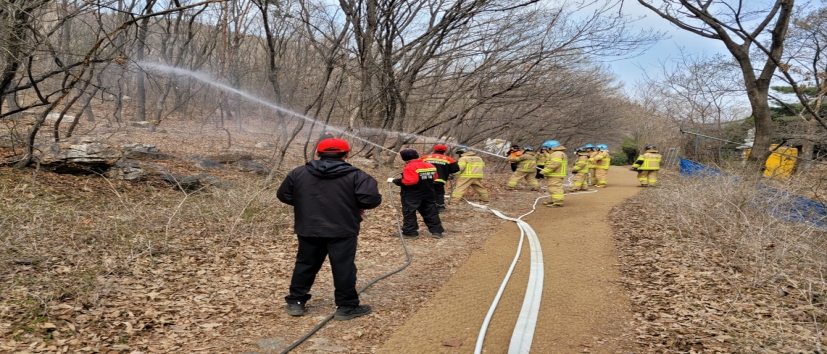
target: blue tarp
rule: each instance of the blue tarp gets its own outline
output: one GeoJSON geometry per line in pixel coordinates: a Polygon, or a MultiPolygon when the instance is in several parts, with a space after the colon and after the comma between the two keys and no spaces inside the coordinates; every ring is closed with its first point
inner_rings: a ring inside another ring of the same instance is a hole
{"type": "MultiPolygon", "coordinates": [[[[763,196],[757,203],[768,204],[772,207],[770,212],[773,216],[783,220],[807,224],[827,231],[827,207],[822,203],[776,189],[761,185],[760,190],[763,196]]],[[[680,161],[680,174],[688,176],[722,176],[726,174],[718,170],[693,161],[681,158],[680,161]]]]}
{"type": "Polygon", "coordinates": [[[684,175],[693,176],[702,175],[713,176],[722,174],[722,172],[718,170],[704,165],[693,161],[681,158],[680,161],[680,174],[684,175]]]}

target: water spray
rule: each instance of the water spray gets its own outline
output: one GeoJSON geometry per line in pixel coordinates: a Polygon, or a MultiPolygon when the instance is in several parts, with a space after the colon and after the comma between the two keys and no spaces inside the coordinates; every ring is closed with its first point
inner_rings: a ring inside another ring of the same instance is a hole
{"type": "MultiPolygon", "coordinates": [[[[219,82],[207,74],[180,68],[170,66],[155,62],[149,62],[141,61],[136,63],[137,66],[152,68],[159,71],[180,76],[187,76],[213,86],[219,89],[240,95],[250,100],[286,114],[297,117],[311,123],[319,124],[326,129],[332,130],[339,133],[380,149],[395,154],[399,153],[398,152],[378,144],[349,132],[344,128],[327,124],[302,114],[267,101],[261,98],[219,82]]],[[[402,137],[423,138],[432,138],[426,136],[410,133],[386,130],[371,127],[361,128],[366,131],[377,131],[397,135],[402,137]]],[[[468,147],[470,150],[503,159],[507,158],[484,150],[468,147]]],[[[442,143],[454,147],[461,145],[437,139],[435,143],[442,143]]]]}

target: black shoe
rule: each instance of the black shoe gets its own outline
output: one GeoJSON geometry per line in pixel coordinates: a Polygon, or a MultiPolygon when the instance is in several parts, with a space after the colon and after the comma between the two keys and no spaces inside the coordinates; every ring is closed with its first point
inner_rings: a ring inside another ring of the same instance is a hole
{"type": "Polygon", "coordinates": [[[439,239],[443,237],[443,233],[432,233],[431,236],[432,238],[439,239]]]}
{"type": "Polygon", "coordinates": [[[350,320],[350,319],[368,314],[372,312],[371,306],[367,305],[360,305],[356,307],[339,307],[334,314],[334,319],[339,320],[350,320]]]}
{"type": "Polygon", "coordinates": [[[288,303],[286,307],[286,311],[288,315],[295,316],[302,316],[305,314],[306,308],[304,304],[299,303],[291,304],[293,303],[288,303]]]}

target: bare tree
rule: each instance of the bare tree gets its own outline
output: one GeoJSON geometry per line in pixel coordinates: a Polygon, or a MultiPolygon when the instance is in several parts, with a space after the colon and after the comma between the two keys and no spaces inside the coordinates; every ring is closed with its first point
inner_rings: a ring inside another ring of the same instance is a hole
{"type": "Polygon", "coordinates": [[[793,12],[794,0],[775,0],[768,4],[764,2],[757,2],[710,0],[663,0],[659,1],[637,0],[640,4],[682,29],[703,37],[721,41],[725,46],[741,68],[745,89],[752,109],[756,131],[753,152],[749,157],[749,161],[760,167],[770,154],[769,147],[774,135],[774,131],[768,99],[770,83],[779,64],[784,50],[784,45],[793,12]],[[757,46],[767,57],[756,56],[750,51],[757,46]],[[769,39],[763,33],[769,28],[769,39]]]}

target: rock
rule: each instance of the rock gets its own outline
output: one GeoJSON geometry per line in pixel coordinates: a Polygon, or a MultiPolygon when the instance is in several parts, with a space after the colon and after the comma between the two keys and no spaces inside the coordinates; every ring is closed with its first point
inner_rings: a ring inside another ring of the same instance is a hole
{"type": "Polygon", "coordinates": [[[138,160],[164,160],[172,158],[172,156],[163,153],[158,150],[156,146],[148,144],[138,143],[132,143],[128,144],[124,144],[120,147],[124,152],[124,158],[138,160]]]}
{"type": "Polygon", "coordinates": [[[151,127],[151,123],[147,121],[134,121],[136,122],[131,122],[130,121],[129,126],[146,129],[150,129],[151,127]]]}
{"type": "Polygon", "coordinates": [[[253,161],[245,160],[241,160],[231,165],[235,170],[243,172],[251,172],[260,175],[268,175],[270,171],[270,168],[260,163],[253,161]]]}
{"type": "Polygon", "coordinates": [[[268,142],[260,142],[255,145],[256,148],[265,149],[275,148],[275,144],[268,142]]]}
{"type": "Polygon", "coordinates": [[[238,186],[233,183],[208,174],[200,174],[192,176],[188,176],[168,173],[164,173],[158,177],[176,187],[182,189],[187,192],[194,192],[202,189],[206,187],[214,187],[222,189],[228,189],[237,188],[238,186]]]}
{"type": "Polygon", "coordinates": [[[102,172],[107,170],[122,158],[122,152],[118,149],[108,144],[98,141],[92,138],[80,137],[70,141],[66,141],[50,145],[36,147],[40,154],[35,156],[41,167],[48,170],[58,173],[79,173],[102,172]]]}
{"type": "Polygon", "coordinates": [[[195,155],[191,155],[184,158],[184,160],[194,163],[196,167],[201,169],[208,170],[216,169],[221,170],[225,169],[223,165],[216,161],[209,158],[195,155]]]}
{"type": "Polygon", "coordinates": [[[123,180],[130,181],[140,181],[145,180],[148,174],[139,166],[135,164],[126,163],[118,162],[111,168],[106,172],[106,176],[110,178],[123,180]]]}
{"type": "Polygon", "coordinates": [[[255,341],[256,343],[262,350],[269,351],[278,351],[282,350],[286,346],[285,342],[279,339],[271,338],[266,338],[255,341]]]}
{"type": "MultiPolygon", "coordinates": [[[[49,113],[46,117],[47,122],[48,121],[58,121],[56,120],[60,117],[60,113],[49,113]]],[[[74,118],[76,117],[68,115],[64,115],[61,121],[61,123],[67,123],[72,122],[76,119],[74,118]]]]}
{"type": "Polygon", "coordinates": [[[222,164],[228,164],[237,162],[242,161],[249,161],[253,159],[251,155],[247,154],[239,153],[229,153],[225,154],[210,156],[208,158],[213,160],[222,164]]]}

